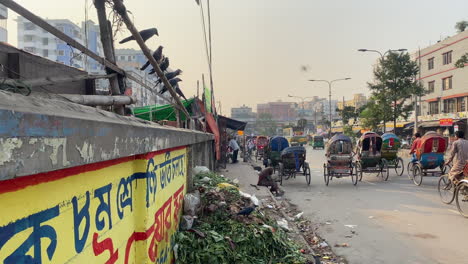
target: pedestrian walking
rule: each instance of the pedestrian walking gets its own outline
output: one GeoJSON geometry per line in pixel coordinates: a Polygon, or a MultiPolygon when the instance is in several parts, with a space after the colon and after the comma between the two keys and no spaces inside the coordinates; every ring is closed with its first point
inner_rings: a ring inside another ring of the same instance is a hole
{"type": "Polygon", "coordinates": [[[240,148],[235,138],[231,138],[229,142],[229,147],[233,150],[232,163],[237,163],[238,161],[237,162],[238,153],[240,148]]]}

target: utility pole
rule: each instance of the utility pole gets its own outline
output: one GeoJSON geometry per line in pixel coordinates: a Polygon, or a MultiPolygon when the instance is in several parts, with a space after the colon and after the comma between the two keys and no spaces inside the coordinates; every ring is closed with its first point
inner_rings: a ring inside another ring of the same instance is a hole
{"type": "MultiPolygon", "coordinates": [[[[115,64],[115,53],[113,44],[112,33],[110,26],[110,22],[107,20],[107,16],[105,8],[105,0],[95,0],[94,3],[96,9],[99,22],[101,40],[103,47],[104,55],[107,60],[115,64]]],[[[109,78],[109,82],[110,86],[111,94],[118,95],[122,94],[119,86],[119,82],[118,77],[109,78]]],[[[124,107],[120,106],[115,106],[114,111],[119,114],[123,115],[124,111],[124,107]]],[[[107,74],[111,74],[113,71],[107,67],[106,68],[107,74]]]]}
{"type": "MultiPolygon", "coordinates": [[[[414,133],[417,133],[418,131],[418,111],[418,102],[419,97],[417,94],[415,97],[415,104],[414,108],[415,114],[414,131],[414,133]]],[[[419,71],[419,82],[421,85],[421,51],[419,47],[418,49],[418,53],[419,71]]]]}

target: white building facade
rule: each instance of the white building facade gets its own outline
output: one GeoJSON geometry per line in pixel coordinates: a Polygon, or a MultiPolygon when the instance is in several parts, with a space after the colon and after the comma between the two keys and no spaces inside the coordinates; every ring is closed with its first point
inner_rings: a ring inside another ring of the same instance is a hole
{"type": "Polygon", "coordinates": [[[0,42],[8,42],[8,35],[7,24],[8,14],[8,10],[5,6],[1,5],[0,6],[0,42]]]}
{"type": "Polygon", "coordinates": [[[455,63],[463,54],[468,53],[468,31],[464,31],[454,36],[445,39],[436,44],[421,50],[413,55],[417,62],[421,64],[420,81],[427,91],[426,95],[422,97],[418,108],[419,118],[422,127],[440,128],[444,129],[448,128],[452,134],[456,124],[458,129],[466,129],[466,122],[468,107],[468,67],[460,68],[455,67],[455,63]],[[440,127],[437,121],[446,119],[452,119],[454,123],[453,127],[440,127]]]}

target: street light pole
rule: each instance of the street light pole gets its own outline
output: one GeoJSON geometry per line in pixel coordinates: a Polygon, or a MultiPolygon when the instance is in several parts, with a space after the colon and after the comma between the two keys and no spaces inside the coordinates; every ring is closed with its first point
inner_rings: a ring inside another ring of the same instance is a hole
{"type": "MultiPolygon", "coordinates": [[[[381,57],[381,62],[382,64],[385,59],[385,56],[390,52],[402,52],[407,51],[407,49],[401,48],[402,49],[391,50],[391,49],[382,54],[380,51],[376,50],[362,49],[358,49],[359,52],[371,52],[378,53],[381,57]]],[[[386,121],[384,116],[383,125],[383,133],[387,132],[386,131],[386,121]]],[[[394,120],[394,131],[396,134],[396,120],[394,120]]],[[[395,111],[396,109],[394,109],[394,115],[395,113],[395,111]]],[[[394,105],[394,108],[397,106],[395,105],[394,105]]]]}
{"type": "Polygon", "coordinates": [[[343,78],[339,79],[336,79],[331,81],[325,80],[318,80],[312,79],[308,81],[311,81],[324,82],[328,83],[329,87],[329,120],[330,124],[329,127],[328,138],[331,138],[332,119],[332,115],[331,98],[332,93],[331,91],[332,83],[339,81],[348,80],[352,79],[350,78],[343,78]]]}

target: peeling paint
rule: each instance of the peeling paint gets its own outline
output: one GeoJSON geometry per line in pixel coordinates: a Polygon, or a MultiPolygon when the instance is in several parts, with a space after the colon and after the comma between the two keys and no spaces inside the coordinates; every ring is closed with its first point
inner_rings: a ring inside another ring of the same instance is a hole
{"type": "Polygon", "coordinates": [[[21,139],[17,138],[8,138],[6,139],[0,138],[0,150],[1,148],[0,155],[0,165],[2,165],[13,160],[15,160],[13,157],[13,152],[15,149],[19,149],[23,145],[23,141],[21,139]]]}
{"type": "Polygon", "coordinates": [[[92,162],[94,159],[94,152],[93,145],[92,145],[85,141],[83,144],[84,145],[80,148],[79,146],[75,146],[76,148],[79,152],[82,159],[86,162],[92,162]]]}
{"type": "Polygon", "coordinates": [[[66,150],[67,138],[43,138],[44,145],[52,148],[52,152],[49,157],[53,165],[57,165],[58,163],[58,156],[59,148],[62,147],[62,166],[66,166],[70,165],[70,161],[69,163],[67,159],[66,150]]]}

